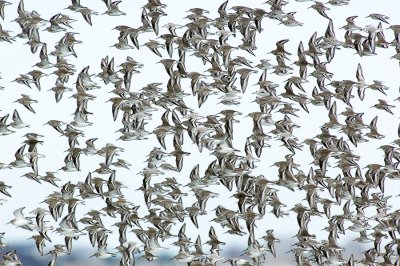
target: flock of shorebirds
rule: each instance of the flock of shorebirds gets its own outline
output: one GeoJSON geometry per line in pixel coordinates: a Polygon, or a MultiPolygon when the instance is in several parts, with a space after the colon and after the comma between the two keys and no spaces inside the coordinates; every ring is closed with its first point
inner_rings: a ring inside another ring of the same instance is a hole
{"type": "MultiPolygon", "coordinates": [[[[400,129],[397,140],[387,140],[377,127],[378,115],[368,124],[353,108],[352,103],[380,95],[374,108],[392,114],[396,106],[385,100],[389,87],[379,80],[367,80],[359,63],[352,80],[336,80],[328,65],[339,50],[354,50],[354,57],[375,56],[383,49],[393,50],[393,59],[400,60],[400,25],[390,25],[387,15],[372,13],[368,17],[374,25],[357,26],[357,16],[347,17],[344,37],[337,37],[328,9],[349,4],[349,0],[331,0],[326,3],[303,0],[297,2],[309,2],[316,15],[326,22],[327,28],[322,36],[314,33],[306,44],[300,41],[296,52],[285,50],[288,39],[278,40],[265,59],[256,58],[256,39],[265,33],[266,24],[276,21],[282,27],[300,27],[304,24],[295,18],[296,12],[288,12],[286,0],[268,0],[259,8],[230,5],[229,1],[221,2],[216,17],[203,8],[191,8],[187,13],[185,25],[163,24],[166,5],[158,0],[150,0],[138,11],[141,15],[141,23],[137,25],[113,25],[113,29],[119,32],[118,40],[110,49],[126,50],[126,61],[116,66],[112,56],[99,58],[102,72],[91,74],[88,66],[77,72],[71,58],[78,57],[73,47],[82,43],[74,32],[74,23],[85,20],[92,27],[92,16],[102,13],[86,7],[91,1],[72,0],[64,11],[44,20],[36,10],[27,11],[22,0],[17,4],[0,0],[0,16],[4,20],[9,9],[17,8],[18,17],[13,20],[22,28],[20,33],[13,36],[1,22],[0,29],[0,46],[12,45],[20,39],[26,40],[33,54],[39,53],[40,61],[27,73],[15,78],[13,86],[42,89],[41,79],[54,79],[55,100],[61,107],[64,93],[77,100],[72,122],[51,119],[45,124],[52,134],[61,134],[68,143],[67,153],[60,171],[81,175],[81,156],[95,156],[100,165],[76,182],[63,182],[52,169],[45,172],[40,162],[43,157],[40,150],[46,136],[30,131],[29,124],[20,114],[23,107],[34,113],[39,101],[24,93],[17,101],[12,115],[2,112],[0,120],[0,135],[5,138],[17,132],[26,132],[22,145],[15,151],[15,161],[0,164],[0,169],[27,168],[25,177],[55,189],[54,193],[46,196],[41,206],[28,213],[23,207],[14,211],[15,218],[8,222],[22,230],[26,230],[34,241],[40,256],[49,255],[49,265],[55,265],[59,256],[73,254],[73,243],[79,238],[87,238],[97,252],[92,255],[100,259],[119,257],[121,266],[134,265],[138,258],[152,261],[166,248],[162,243],[168,238],[179,250],[173,260],[191,265],[215,265],[220,262],[235,265],[267,265],[270,258],[277,256],[275,246],[280,241],[271,228],[261,236],[256,229],[257,225],[295,213],[292,226],[298,226],[297,241],[290,251],[296,265],[400,265],[400,211],[388,204],[389,197],[385,195],[385,181],[400,179],[400,129]],[[108,143],[101,147],[96,144],[104,132],[93,138],[84,139],[85,127],[92,127],[90,103],[96,100],[96,92],[112,85],[113,96],[106,105],[112,108],[112,115],[103,122],[122,121],[116,144],[108,143]],[[147,156],[147,166],[139,174],[143,179],[142,186],[134,193],[128,183],[118,181],[118,168],[128,168],[134,163],[117,157],[142,139],[157,138],[155,146],[147,156]],[[308,113],[310,104],[328,116],[326,123],[320,126],[320,134],[304,139],[296,137],[297,124],[292,120],[308,113]],[[134,52],[140,52],[159,58],[166,71],[156,76],[154,82],[142,88],[134,87],[133,79],[139,76],[145,62],[136,62],[134,52]],[[381,141],[382,163],[360,165],[360,156],[353,151],[357,146],[372,139],[381,141]],[[226,245],[219,236],[223,233],[235,235],[248,244],[241,257],[227,258],[220,254],[226,245]],[[257,165],[263,165],[262,153],[273,156],[274,152],[270,145],[276,142],[282,144],[287,154],[271,167],[270,174],[254,175],[257,165]],[[355,241],[366,244],[368,248],[360,255],[344,255],[345,248],[337,241],[348,230],[360,235],[355,241]],[[243,148],[234,147],[235,125],[242,119],[252,119],[253,126],[243,148]],[[279,190],[305,192],[306,200],[289,210],[279,196],[279,190]],[[230,192],[237,208],[228,209],[223,201],[213,210],[207,208],[207,200],[218,197],[221,188],[230,192]],[[327,239],[319,240],[308,228],[313,217],[325,217],[327,239]],[[184,149],[184,143],[201,152],[210,152],[210,162],[205,165],[184,160],[192,153],[184,149]],[[219,97],[220,112],[203,116],[201,106],[213,95],[219,97]],[[102,199],[103,205],[79,217],[75,209],[95,198],[102,199]],[[243,94],[254,94],[254,104],[259,111],[248,112],[252,108],[239,108],[243,94]],[[43,30],[61,37],[53,49],[39,36],[43,30]],[[311,166],[296,164],[296,151],[309,150],[311,166]],[[186,230],[187,223],[208,229],[208,236],[190,237],[194,234],[186,230]],[[123,192],[140,194],[147,206],[140,206],[125,198],[123,192]],[[198,72],[185,62],[187,56],[197,59],[207,70],[198,72]],[[183,169],[184,162],[191,165],[190,180],[173,177],[183,169]],[[108,245],[108,235],[118,231],[119,245],[114,249],[108,245]],[[210,224],[199,224],[197,217],[210,214],[214,216],[210,224]],[[51,238],[55,233],[65,238],[65,243],[54,243],[51,238]],[[197,106],[188,106],[184,101],[192,97],[197,98],[197,106]],[[156,128],[148,128],[149,119],[162,121],[156,128]],[[115,220],[111,228],[104,225],[104,216],[115,220]],[[273,81],[276,76],[287,76],[286,82],[280,84],[273,81]],[[332,205],[340,206],[342,212],[331,214],[332,205]],[[391,30],[395,40],[389,40],[384,34],[391,30]],[[147,215],[139,215],[138,208],[147,208],[147,215]],[[331,169],[340,169],[340,174],[331,177],[331,169]],[[250,76],[257,76],[257,84],[249,83],[250,76]],[[373,215],[366,214],[366,209],[375,210],[373,215]],[[159,119],[152,114],[162,111],[159,119]],[[141,38],[145,32],[151,39],[141,38]],[[274,216],[266,218],[270,211],[274,216]]],[[[101,0],[105,3],[104,16],[130,16],[132,12],[120,10],[121,1],[101,0]]],[[[0,265],[22,265],[17,249],[4,253],[0,265]]],[[[0,178],[0,203],[13,196],[13,188],[0,178]]],[[[0,249],[6,248],[7,231],[0,234],[0,249]]],[[[4,94],[10,85],[0,80],[4,94]]]]}

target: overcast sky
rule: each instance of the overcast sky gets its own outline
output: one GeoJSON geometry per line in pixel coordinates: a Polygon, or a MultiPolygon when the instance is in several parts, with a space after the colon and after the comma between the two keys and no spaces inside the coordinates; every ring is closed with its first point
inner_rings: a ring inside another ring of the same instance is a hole
{"type": "MultiPolygon", "coordinates": [[[[5,88],[0,93],[0,116],[11,114],[17,108],[22,119],[31,126],[6,136],[0,136],[0,162],[8,163],[14,160],[14,154],[24,140],[22,136],[28,132],[35,132],[45,136],[43,145],[39,145],[38,152],[46,157],[39,160],[39,170],[41,174],[61,168],[68,148],[67,140],[50,127],[42,125],[52,118],[71,123],[76,101],[69,97],[73,94],[67,92],[59,103],[55,102],[53,92],[49,91],[57,78],[53,75],[41,79],[42,91],[12,82],[18,75],[28,73],[39,60],[39,52],[32,54],[25,40],[17,38],[15,43],[0,42],[0,85],[5,88]],[[40,102],[32,105],[37,114],[30,112],[15,102],[21,94],[27,94],[40,102]]],[[[161,64],[155,64],[161,59],[146,48],[120,51],[110,46],[117,42],[119,32],[111,29],[118,25],[140,26],[141,8],[147,1],[123,1],[119,8],[126,12],[127,16],[113,17],[102,15],[92,17],[93,26],[88,25],[79,14],[63,9],[71,3],[67,0],[51,1],[41,1],[25,0],[25,10],[36,10],[45,20],[60,12],[70,15],[77,20],[72,26],[82,44],[74,45],[78,58],[68,58],[78,71],[90,65],[89,73],[97,75],[100,71],[100,60],[106,56],[114,57],[116,66],[125,61],[126,55],[145,65],[139,74],[133,76],[131,90],[137,91],[148,84],[156,82],[166,83],[168,76],[161,64]]],[[[378,130],[387,137],[380,141],[369,141],[354,148],[354,153],[361,156],[360,165],[364,166],[370,163],[382,163],[383,152],[376,150],[380,145],[387,144],[396,139],[399,115],[399,107],[394,110],[395,115],[369,108],[381,98],[397,105],[393,100],[399,96],[399,65],[397,60],[389,60],[395,53],[393,47],[377,50],[378,55],[359,57],[351,48],[338,50],[332,63],[328,64],[328,70],[334,74],[334,80],[355,79],[358,62],[362,66],[367,83],[377,80],[383,81],[390,89],[385,97],[377,92],[368,91],[364,101],[352,100],[355,112],[364,112],[364,122],[368,123],[378,114],[378,130]]],[[[145,157],[154,146],[160,146],[153,135],[146,140],[126,142],[118,141],[121,115],[115,123],[112,118],[111,103],[106,101],[111,97],[112,84],[105,85],[99,78],[93,78],[102,88],[92,92],[98,97],[89,103],[88,109],[95,114],[89,117],[94,126],[84,128],[85,137],[80,139],[82,146],[85,139],[97,137],[96,147],[102,147],[109,142],[126,149],[118,156],[132,164],[130,170],[118,169],[116,178],[128,187],[122,191],[126,197],[141,207],[138,212],[143,216],[147,213],[142,194],[135,190],[141,186],[142,178],[138,173],[145,165],[145,157]]],[[[234,51],[235,55],[245,56],[256,65],[260,59],[270,59],[275,63],[274,55],[268,54],[278,40],[289,39],[285,49],[292,53],[291,61],[295,60],[299,40],[306,44],[313,33],[324,34],[328,21],[312,9],[308,9],[312,2],[296,2],[291,0],[284,11],[297,11],[295,18],[305,24],[301,27],[285,27],[267,18],[262,21],[263,32],[257,35],[255,57],[241,51],[234,51]]],[[[29,169],[1,169],[0,180],[13,187],[9,191],[13,198],[0,197],[7,200],[0,208],[0,231],[6,231],[6,242],[10,244],[25,241],[32,233],[7,223],[13,218],[13,210],[25,206],[25,214],[39,206],[46,207],[41,201],[56,189],[48,183],[40,184],[22,177],[29,169]]],[[[381,13],[390,16],[390,24],[399,24],[397,1],[352,0],[349,6],[333,7],[327,13],[332,18],[337,38],[342,40],[345,31],[339,28],[346,24],[345,18],[357,14],[356,24],[362,27],[379,22],[364,17],[371,13],[381,13]]],[[[258,106],[252,103],[259,73],[251,76],[247,90],[236,109],[244,114],[237,117],[241,122],[234,125],[234,147],[243,150],[246,137],[251,134],[252,120],[245,115],[252,111],[258,111],[258,106]]],[[[168,15],[160,20],[160,34],[166,33],[167,29],[161,26],[169,22],[185,24],[186,11],[193,7],[201,7],[210,11],[209,17],[216,17],[218,6],[223,2],[214,0],[192,1],[169,0],[165,11],[168,15]]],[[[328,119],[326,110],[309,104],[310,114],[301,110],[298,118],[291,117],[293,121],[302,126],[294,132],[300,140],[317,135],[320,131],[319,127],[328,119]]],[[[185,158],[183,171],[170,174],[183,184],[188,184],[190,171],[199,162],[201,174],[214,158],[206,148],[201,154],[186,135],[183,150],[191,151],[191,155],[185,158]]],[[[272,179],[277,179],[277,168],[270,166],[289,152],[280,146],[282,142],[270,141],[271,148],[265,148],[253,175],[261,174],[272,179]]],[[[269,212],[257,226],[257,234],[261,237],[266,229],[275,229],[275,235],[285,237],[295,235],[298,228],[294,216],[277,219],[269,212]]],[[[219,225],[208,222],[213,216],[200,216],[199,221],[200,229],[196,229],[187,218],[187,232],[194,240],[200,233],[205,243],[210,224],[217,229],[222,240],[228,243],[225,247],[237,245],[244,249],[248,239],[221,233],[219,225]]],[[[82,171],[71,173],[58,172],[57,176],[62,179],[61,183],[83,181],[89,171],[96,169],[103,158],[98,156],[81,156],[82,171]]],[[[215,114],[227,107],[218,104],[218,96],[212,95],[199,110],[196,97],[185,97],[186,104],[203,115],[215,114]]],[[[236,201],[224,187],[214,186],[211,190],[220,194],[219,198],[209,200],[207,209],[211,215],[215,207],[220,204],[231,209],[236,209],[236,201]]],[[[5,8],[5,20],[0,22],[4,30],[10,30],[13,36],[20,32],[18,24],[10,21],[16,18],[17,1],[12,0],[13,4],[5,8]]],[[[281,187],[278,193],[287,210],[305,198],[305,192],[293,192],[281,187]]],[[[312,160],[306,145],[303,150],[296,153],[295,162],[301,164],[302,170],[307,174],[312,160]]],[[[47,43],[48,52],[54,51],[54,45],[64,34],[40,31],[41,40],[47,43]]],[[[321,239],[326,238],[326,232],[319,231],[328,224],[326,218],[312,218],[311,225],[312,231],[321,239]]],[[[187,56],[186,64],[189,71],[204,71],[210,66],[203,66],[197,58],[187,56]]],[[[77,207],[78,216],[103,204],[101,199],[86,200],[86,205],[77,207]]],[[[269,8],[263,1],[240,1],[230,0],[228,7],[245,4],[254,7],[269,8]]],[[[103,1],[82,1],[82,4],[103,14],[106,10],[103,1]]],[[[398,195],[399,183],[388,179],[386,195],[398,195]]],[[[159,124],[161,112],[156,112],[146,126],[149,131],[159,124]]],[[[283,92],[283,81],[289,78],[269,74],[268,79],[280,84],[280,92],[283,92]]],[[[86,235],[73,244],[87,247],[94,253],[95,249],[91,248],[86,235]]],[[[149,39],[156,39],[154,33],[139,34],[139,43],[143,44],[149,39]]],[[[118,233],[114,227],[114,233],[109,239],[111,248],[117,245],[118,233]]],[[[190,195],[184,202],[187,207],[196,200],[186,187],[182,189],[190,195]]],[[[309,95],[316,83],[314,77],[304,87],[309,95]]],[[[398,198],[388,200],[394,209],[399,209],[398,198]]],[[[393,31],[384,30],[388,42],[393,39],[393,31]]],[[[76,74],[68,82],[69,87],[75,87],[76,74]]],[[[54,243],[62,243],[63,239],[54,233],[54,243]]],[[[338,100],[338,113],[344,110],[345,105],[338,100]]],[[[332,214],[339,212],[343,206],[333,206],[332,214]]],[[[350,232],[341,242],[357,236],[350,232]]],[[[237,44],[240,40],[231,37],[228,43],[237,44]]],[[[331,168],[328,175],[334,176],[339,172],[331,168]]],[[[167,146],[172,147],[172,137],[167,137],[167,146]]],[[[168,56],[166,50],[161,50],[163,57],[168,56]]],[[[277,248],[282,255],[287,251],[277,248]]],[[[182,83],[188,88],[189,80],[182,83]]],[[[108,219],[109,225],[117,221],[108,219]]],[[[49,75],[54,69],[45,70],[49,75]]],[[[178,225],[173,232],[180,230],[178,225]]],[[[174,50],[174,59],[178,56],[174,50]]],[[[270,126],[266,131],[274,129],[270,126]]]]}

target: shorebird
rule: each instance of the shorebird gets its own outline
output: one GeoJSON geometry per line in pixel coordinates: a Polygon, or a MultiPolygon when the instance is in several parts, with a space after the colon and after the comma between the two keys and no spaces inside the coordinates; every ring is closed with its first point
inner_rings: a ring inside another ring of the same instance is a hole
{"type": "Polygon", "coordinates": [[[331,10],[329,8],[325,7],[323,3],[322,2],[314,1],[314,4],[308,8],[311,8],[315,10],[322,16],[330,20],[331,20],[328,15],[327,15],[325,11],[327,10],[331,10]]]}
{"type": "Polygon", "coordinates": [[[365,18],[370,18],[381,21],[387,24],[389,24],[389,22],[387,20],[390,18],[387,16],[382,14],[376,13],[372,13],[370,14],[365,18]]]}
{"type": "Polygon", "coordinates": [[[371,108],[373,107],[377,109],[383,110],[393,115],[393,111],[392,113],[391,108],[395,108],[396,106],[388,104],[385,100],[381,99],[378,99],[378,103],[372,106],[371,108]]]}
{"type": "Polygon", "coordinates": [[[38,103],[38,101],[30,98],[30,96],[25,94],[21,94],[22,97],[19,99],[15,101],[23,105],[25,108],[34,113],[36,113],[34,109],[32,108],[31,104],[34,103],[38,103]]]}
{"type": "Polygon", "coordinates": [[[5,11],[4,11],[6,6],[11,5],[11,3],[7,1],[2,0],[1,2],[0,0],[0,16],[4,21],[5,15],[5,11]]]}
{"type": "Polygon", "coordinates": [[[14,226],[23,228],[29,230],[33,230],[33,222],[28,218],[24,216],[23,211],[25,208],[25,206],[14,211],[13,213],[15,217],[15,218],[10,221],[14,226]]]}

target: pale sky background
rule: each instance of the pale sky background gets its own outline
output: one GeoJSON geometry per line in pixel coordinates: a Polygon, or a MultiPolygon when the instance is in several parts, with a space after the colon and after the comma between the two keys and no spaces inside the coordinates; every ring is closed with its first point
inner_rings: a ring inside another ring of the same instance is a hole
{"type": "MultiPolygon", "coordinates": [[[[68,147],[67,138],[61,137],[51,126],[41,126],[52,118],[71,123],[76,100],[67,98],[73,94],[67,91],[59,103],[55,102],[53,92],[49,91],[57,78],[53,75],[41,79],[42,91],[10,81],[32,70],[32,66],[39,61],[39,52],[32,54],[25,40],[17,38],[15,43],[0,42],[0,85],[6,88],[0,92],[0,117],[10,113],[10,122],[13,109],[17,109],[22,119],[32,126],[7,136],[0,136],[0,162],[8,163],[14,160],[14,153],[20,147],[25,133],[33,132],[45,135],[43,145],[38,146],[38,152],[47,156],[39,160],[39,173],[43,175],[47,171],[55,171],[64,165],[63,161],[68,147]],[[13,102],[19,98],[21,94],[27,94],[40,102],[32,105],[37,114],[31,113],[21,105],[13,102]]],[[[44,1],[25,0],[25,9],[29,11],[36,10],[45,20],[60,12],[70,15],[78,21],[72,24],[74,32],[80,32],[76,37],[84,43],[74,45],[78,58],[68,57],[69,62],[76,66],[77,74],[70,78],[68,86],[73,88],[79,70],[89,65],[89,74],[100,74],[100,60],[106,56],[114,57],[116,66],[125,61],[126,55],[145,65],[140,75],[133,75],[131,91],[137,91],[149,83],[160,82],[166,83],[168,77],[162,65],[157,63],[160,59],[147,48],[120,51],[110,46],[117,42],[118,31],[110,30],[118,25],[140,26],[141,8],[147,1],[123,1],[119,8],[128,14],[120,17],[92,16],[93,27],[85,22],[80,14],[62,9],[70,5],[70,0],[44,1]]],[[[399,119],[399,108],[394,109],[395,116],[369,107],[381,99],[385,99],[392,104],[398,105],[393,100],[399,96],[399,65],[397,60],[389,60],[395,53],[394,48],[385,49],[377,48],[378,55],[359,57],[352,49],[337,50],[334,60],[328,66],[328,70],[334,74],[333,80],[356,79],[357,64],[361,63],[367,84],[377,79],[383,81],[390,89],[385,96],[373,91],[367,91],[364,101],[360,101],[354,89],[352,103],[356,112],[364,112],[364,122],[369,123],[378,114],[378,131],[386,136],[383,140],[360,143],[358,147],[351,146],[355,154],[362,156],[359,163],[362,168],[371,163],[383,163],[383,152],[377,149],[380,145],[388,144],[397,138],[397,130],[399,119]]],[[[119,133],[115,133],[121,126],[121,113],[115,123],[112,119],[111,104],[105,102],[114,95],[107,93],[113,89],[113,84],[106,85],[98,78],[93,78],[102,88],[92,92],[98,98],[88,104],[88,110],[94,113],[89,119],[94,126],[83,128],[86,137],[78,139],[83,147],[86,139],[97,137],[96,147],[100,148],[109,142],[126,149],[119,157],[132,164],[130,171],[118,167],[117,178],[129,188],[123,190],[125,197],[140,206],[139,212],[142,216],[147,213],[142,194],[135,190],[141,186],[142,176],[136,174],[145,166],[145,157],[158,143],[153,135],[147,140],[126,142],[118,141],[119,133]]],[[[244,55],[256,65],[260,59],[270,59],[275,64],[274,56],[267,53],[274,49],[277,41],[284,39],[290,40],[285,46],[286,50],[292,53],[291,61],[297,60],[297,49],[299,41],[303,41],[306,50],[309,38],[315,31],[322,37],[329,22],[312,9],[307,9],[313,2],[291,2],[283,8],[285,12],[296,11],[295,19],[304,23],[304,27],[285,27],[276,21],[265,18],[262,23],[263,32],[256,37],[256,58],[242,51],[234,51],[231,56],[244,55]]],[[[8,190],[12,198],[0,195],[0,199],[8,200],[0,208],[0,231],[6,231],[5,242],[11,245],[24,242],[32,233],[7,223],[13,218],[12,211],[25,205],[25,215],[38,206],[46,207],[41,201],[56,189],[48,183],[40,184],[22,177],[30,168],[0,170],[0,180],[13,187],[8,190]]],[[[349,6],[333,7],[327,13],[333,20],[337,38],[342,41],[345,31],[338,28],[346,24],[345,18],[354,15],[360,16],[355,20],[358,26],[377,25],[377,21],[365,17],[372,12],[389,15],[391,24],[400,24],[398,14],[399,1],[389,0],[376,1],[368,0],[352,0],[349,6]]],[[[251,134],[252,120],[244,115],[252,111],[258,111],[258,105],[253,103],[257,86],[251,86],[256,83],[260,73],[250,76],[249,86],[241,101],[242,105],[235,107],[217,105],[218,95],[211,95],[201,108],[197,109],[197,97],[185,97],[185,103],[203,115],[217,114],[220,110],[234,108],[243,113],[239,118],[240,123],[234,125],[234,147],[243,151],[245,140],[251,134]]],[[[216,229],[221,240],[227,243],[222,249],[235,246],[240,250],[246,249],[247,235],[242,237],[225,234],[218,224],[209,222],[212,218],[214,208],[220,204],[227,208],[237,209],[236,199],[228,198],[233,194],[222,186],[211,186],[210,190],[219,193],[221,197],[208,200],[207,209],[211,215],[198,217],[201,229],[196,229],[189,219],[185,219],[188,234],[194,239],[200,234],[204,243],[208,238],[208,231],[211,225],[216,229]]],[[[217,10],[222,1],[207,0],[199,1],[164,1],[167,5],[165,12],[169,15],[160,19],[160,34],[167,33],[167,29],[162,26],[169,22],[185,24],[186,11],[193,7],[201,7],[210,11],[209,18],[218,16],[217,10]]],[[[299,118],[291,117],[301,128],[295,130],[295,134],[301,141],[319,134],[321,125],[328,121],[326,109],[308,104],[309,114],[302,110],[298,112],[299,118]]],[[[166,177],[175,177],[182,184],[188,184],[190,170],[199,162],[201,175],[214,158],[206,148],[201,154],[186,134],[183,150],[192,152],[189,157],[185,157],[183,170],[179,173],[169,172],[166,177]]],[[[257,225],[257,236],[261,237],[267,229],[273,229],[276,236],[283,238],[294,236],[298,229],[294,215],[278,219],[269,212],[257,225]]],[[[253,175],[262,174],[271,179],[277,179],[277,167],[269,167],[275,162],[284,159],[284,155],[289,153],[288,149],[280,147],[281,142],[270,140],[271,148],[265,148],[253,175]]],[[[103,157],[81,155],[81,172],[67,173],[60,171],[55,175],[62,179],[60,183],[84,181],[88,172],[97,168],[103,157]]],[[[20,29],[16,22],[9,22],[16,18],[18,1],[10,0],[14,5],[5,7],[5,20],[0,22],[4,30],[11,30],[13,35],[19,34],[20,29]]],[[[289,210],[292,206],[305,198],[305,192],[292,192],[284,188],[279,188],[278,197],[288,206],[283,210],[289,210]]],[[[318,240],[326,239],[327,233],[320,230],[327,225],[327,219],[313,217],[310,226],[310,232],[317,234],[318,240]]],[[[312,159],[305,145],[302,152],[296,152],[295,160],[307,174],[312,159]]],[[[48,52],[54,51],[54,44],[65,34],[40,31],[41,40],[47,43],[48,52]]],[[[87,211],[104,205],[101,199],[85,200],[86,206],[78,205],[77,214],[81,217],[87,211]]],[[[205,71],[209,66],[204,67],[198,58],[186,56],[187,71],[205,71]]],[[[82,0],[81,4],[102,13],[107,10],[101,0],[94,1],[82,0]]],[[[241,5],[269,8],[263,1],[240,1],[230,0],[228,6],[241,5]]],[[[386,195],[397,195],[400,187],[397,181],[386,180],[386,195]]],[[[97,251],[90,246],[86,235],[73,243],[74,247],[87,247],[89,256],[97,251]]],[[[161,112],[156,112],[145,128],[150,131],[159,124],[161,112]]],[[[283,92],[283,83],[289,76],[280,77],[269,73],[268,79],[280,84],[278,92],[283,92]]],[[[117,246],[118,232],[114,226],[114,232],[109,238],[109,250],[117,246]]],[[[139,45],[150,39],[156,39],[155,33],[139,34],[139,45]]],[[[347,229],[345,238],[339,238],[340,245],[358,236],[347,229]]],[[[291,237],[291,243],[277,244],[277,251],[282,257],[288,250],[279,247],[295,243],[296,239],[291,237]]],[[[193,193],[182,187],[189,195],[184,201],[185,206],[190,206],[195,200],[193,193]]],[[[310,96],[316,80],[310,77],[310,82],[303,85],[310,96]]],[[[50,233],[54,244],[63,243],[63,239],[55,233],[50,233]]],[[[398,198],[392,197],[389,202],[393,209],[399,209],[398,198]]],[[[386,40],[393,41],[393,31],[385,30],[386,40]]],[[[186,79],[181,82],[185,90],[190,90],[190,81],[186,79]]],[[[332,206],[332,215],[341,212],[342,206],[332,206]]],[[[345,105],[337,99],[338,113],[343,112],[345,105]]],[[[172,147],[172,135],[166,138],[168,152],[172,147]]],[[[334,178],[339,172],[331,167],[327,173],[334,178]]],[[[240,41],[230,36],[227,43],[234,44],[240,41]]],[[[162,182],[163,176],[153,177],[152,182],[162,182]]],[[[118,220],[104,218],[109,226],[118,220]]],[[[178,223],[171,232],[177,233],[180,227],[178,223]]],[[[161,50],[164,59],[168,56],[166,50],[161,50]]],[[[274,127],[264,127],[266,133],[274,127]]],[[[136,237],[130,233],[130,238],[136,241],[136,237]]],[[[179,58],[175,49],[174,58],[179,58]]],[[[296,66],[293,74],[299,73],[296,66]]],[[[52,249],[49,242],[46,250],[52,249]]],[[[53,69],[43,71],[50,74],[53,69]]],[[[174,255],[175,247],[169,251],[174,255]]],[[[183,31],[178,29],[178,34],[182,35],[183,31]]],[[[211,28],[209,32],[215,32],[215,28],[211,28]]],[[[55,58],[50,56],[53,63],[55,58]]]]}

